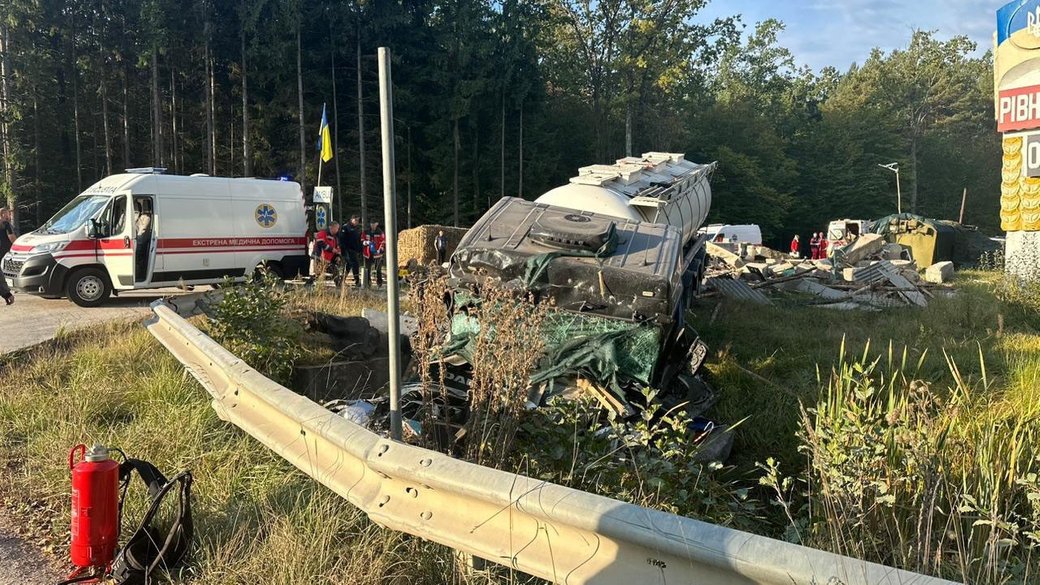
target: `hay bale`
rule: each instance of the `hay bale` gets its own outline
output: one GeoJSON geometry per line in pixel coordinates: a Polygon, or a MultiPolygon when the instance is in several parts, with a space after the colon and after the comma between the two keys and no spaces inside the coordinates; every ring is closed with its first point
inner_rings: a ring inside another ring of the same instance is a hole
{"type": "Polygon", "coordinates": [[[399,232],[398,239],[398,259],[399,267],[405,267],[413,260],[422,266],[437,262],[436,251],[434,247],[434,240],[438,232],[443,230],[447,241],[447,252],[448,258],[452,255],[466,233],[468,229],[436,225],[424,225],[399,232]]]}

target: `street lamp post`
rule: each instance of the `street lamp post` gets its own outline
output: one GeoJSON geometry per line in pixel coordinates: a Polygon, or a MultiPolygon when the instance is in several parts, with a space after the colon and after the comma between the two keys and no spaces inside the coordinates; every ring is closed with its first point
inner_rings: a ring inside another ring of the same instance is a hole
{"type": "Polygon", "coordinates": [[[901,214],[901,193],[899,177],[899,172],[898,161],[886,164],[878,164],[879,167],[884,168],[895,173],[897,190],[897,213],[901,214]]]}

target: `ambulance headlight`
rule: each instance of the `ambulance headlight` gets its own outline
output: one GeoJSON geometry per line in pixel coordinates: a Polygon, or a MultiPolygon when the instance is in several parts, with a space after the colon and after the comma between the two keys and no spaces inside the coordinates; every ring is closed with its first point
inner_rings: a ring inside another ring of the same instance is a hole
{"type": "Polygon", "coordinates": [[[62,250],[68,243],[66,240],[61,242],[56,242],[36,245],[32,248],[33,253],[53,253],[62,250]]]}

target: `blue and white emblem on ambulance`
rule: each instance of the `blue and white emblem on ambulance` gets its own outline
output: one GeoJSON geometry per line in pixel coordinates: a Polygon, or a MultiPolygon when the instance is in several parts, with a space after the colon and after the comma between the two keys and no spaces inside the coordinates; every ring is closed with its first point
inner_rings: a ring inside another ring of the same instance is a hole
{"type": "Polygon", "coordinates": [[[263,228],[272,228],[277,222],[277,213],[274,207],[267,203],[262,203],[256,208],[255,215],[256,222],[263,228]]]}

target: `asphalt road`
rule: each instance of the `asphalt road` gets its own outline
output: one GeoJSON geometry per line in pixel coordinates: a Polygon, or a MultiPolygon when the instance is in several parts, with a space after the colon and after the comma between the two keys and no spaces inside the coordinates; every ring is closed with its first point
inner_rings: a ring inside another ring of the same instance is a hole
{"type": "Polygon", "coordinates": [[[15,293],[16,302],[9,307],[0,302],[0,354],[27,347],[51,339],[60,329],[71,330],[108,321],[142,319],[149,313],[148,306],[152,301],[165,296],[184,294],[180,289],[171,288],[145,291],[131,291],[112,298],[106,304],[96,308],[82,308],[66,299],[46,299],[26,294],[15,293]]]}
{"type": "Polygon", "coordinates": [[[27,542],[15,532],[9,521],[0,514],[0,585],[52,585],[64,578],[63,568],[59,566],[56,560],[44,554],[35,546],[27,542]]]}

